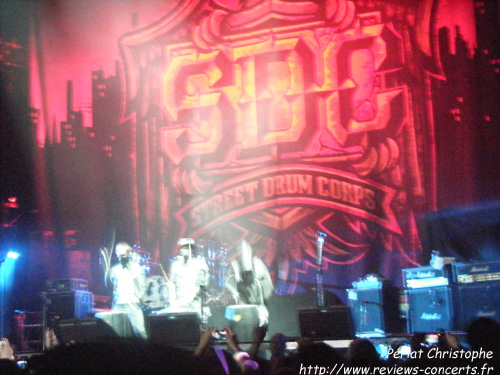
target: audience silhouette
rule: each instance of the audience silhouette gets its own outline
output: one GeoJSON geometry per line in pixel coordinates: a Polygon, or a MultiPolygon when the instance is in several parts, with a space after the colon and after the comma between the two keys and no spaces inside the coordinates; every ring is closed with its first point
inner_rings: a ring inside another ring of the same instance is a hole
{"type": "Polygon", "coordinates": [[[186,374],[209,375],[247,374],[252,375],[289,375],[321,373],[325,369],[338,369],[342,367],[363,367],[369,371],[377,367],[412,366],[419,369],[430,368],[443,368],[474,366],[478,373],[499,374],[500,324],[494,319],[481,317],[474,320],[467,329],[466,338],[461,342],[448,333],[443,333],[436,344],[425,342],[425,333],[414,333],[409,339],[412,352],[420,355],[385,359],[381,357],[373,341],[367,338],[357,338],[351,341],[346,350],[337,349],[324,342],[303,338],[298,339],[294,350],[287,349],[288,338],[280,333],[274,334],[269,341],[268,350],[260,350],[267,332],[266,327],[256,327],[253,340],[247,351],[243,350],[235,334],[230,328],[226,328],[226,339],[215,339],[217,330],[210,328],[200,332],[200,339],[196,348],[169,345],[138,339],[117,338],[90,342],[75,342],[61,346],[56,339],[42,354],[30,356],[25,369],[18,364],[8,340],[3,338],[0,353],[0,374],[4,375],[105,375],[144,375],[182,375],[186,374]],[[433,351],[449,352],[488,352],[492,355],[473,361],[466,356],[437,358],[427,355],[433,351]]]}

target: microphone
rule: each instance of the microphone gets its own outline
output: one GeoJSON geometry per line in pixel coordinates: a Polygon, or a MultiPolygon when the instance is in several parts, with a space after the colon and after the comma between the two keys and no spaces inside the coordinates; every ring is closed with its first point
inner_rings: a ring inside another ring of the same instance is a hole
{"type": "Polygon", "coordinates": [[[324,233],[319,231],[315,232],[317,233],[317,265],[321,267],[322,259],[322,251],[325,239],[328,236],[324,233]]]}
{"type": "Polygon", "coordinates": [[[317,266],[318,266],[316,274],[317,296],[317,303],[319,307],[325,307],[324,297],[323,284],[322,269],[322,251],[324,242],[326,237],[325,233],[317,231],[317,266]]]}

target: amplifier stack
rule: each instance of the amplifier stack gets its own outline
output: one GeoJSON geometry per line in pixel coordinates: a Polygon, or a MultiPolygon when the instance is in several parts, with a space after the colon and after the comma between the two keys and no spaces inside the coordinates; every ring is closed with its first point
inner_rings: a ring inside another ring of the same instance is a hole
{"type": "Polygon", "coordinates": [[[348,296],[348,302],[352,312],[355,327],[357,335],[369,336],[373,337],[380,336],[384,336],[390,333],[397,333],[402,331],[403,323],[400,318],[398,302],[399,298],[399,290],[395,287],[387,280],[375,275],[371,274],[358,281],[352,283],[353,288],[347,290],[348,296]]]}
{"type": "Polygon", "coordinates": [[[93,294],[88,289],[88,281],[80,279],[61,279],[59,280],[49,280],[46,284],[46,290],[43,295],[46,314],[46,319],[50,322],[66,319],[82,318],[86,318],[92,313],[94,304],[93,294]]]}
{"type": "Polygon", "coordinates": [[[492,318],[500,322],[500,261],[490,262],[456,263],[451,265],[451,272],[452,282],[454,286],[454,301],[456,316],[456,324],[458,329],[466,331],[468,326],[473,319],[480,317],[487,317],[492,318]]]}
{"type": "Polygon", "coordinates": [[[405,288],[405,293],[409,308],[407,312],[407,330],[409,333],[422,332],[435,332],[439,329],[443,329],[449,331],[454,330],[454,318],[452,304],[452,292],[449,280],[449,271],[447,267],[443,269],[437,269],[429,266],[425,267],[412,268],[403,270],[403,280],[405,288]]]}
{"type": "Polygon", "coordinates": [[[409,333],[420,332],[434,332],[438,329],[443,329],[449,331],[465,331],[472,320],[479,317],[490,317],[500,322],[500,261],[492,261],[488,262],[477,262],[455,263],[447,265],[442,269],[438,269],[431,267],[423,267],[403,269],[403,280],[405,288],[405,293],[409,307],[407,314],[407,329],[409,333]]]}

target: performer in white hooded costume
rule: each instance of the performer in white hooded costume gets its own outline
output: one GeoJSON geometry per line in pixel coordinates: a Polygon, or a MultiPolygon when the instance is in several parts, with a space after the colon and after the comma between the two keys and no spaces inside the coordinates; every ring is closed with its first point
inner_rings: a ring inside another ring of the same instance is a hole
{"type": "Polygon", "coordinates": [[[227,281],[226,286],[233,296],[237,303],[256,305],[258,310],[259,326],[267,325],[269,318],[269,312],[267,306],[268,302],[274,291],[274,286],[269,272],[263,261],[259,258],[253,255],[251,245],[244,239],[237,247],[238,257],[230,263],[234,273],[233,277],[229,277],[227,281]]]}

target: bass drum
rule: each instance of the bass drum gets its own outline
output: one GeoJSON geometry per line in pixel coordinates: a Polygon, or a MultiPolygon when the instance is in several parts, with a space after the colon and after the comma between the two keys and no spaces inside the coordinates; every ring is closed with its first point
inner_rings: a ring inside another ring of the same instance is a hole
{"type": "Polygon", "coordinates": [[[146,279],[146,289],[142,300],[144,307],[153,310],[166,308],[170,306],[170,300],[172,296],[170,282],[167,282],[163,276],[152,276],[146,279]]]}

